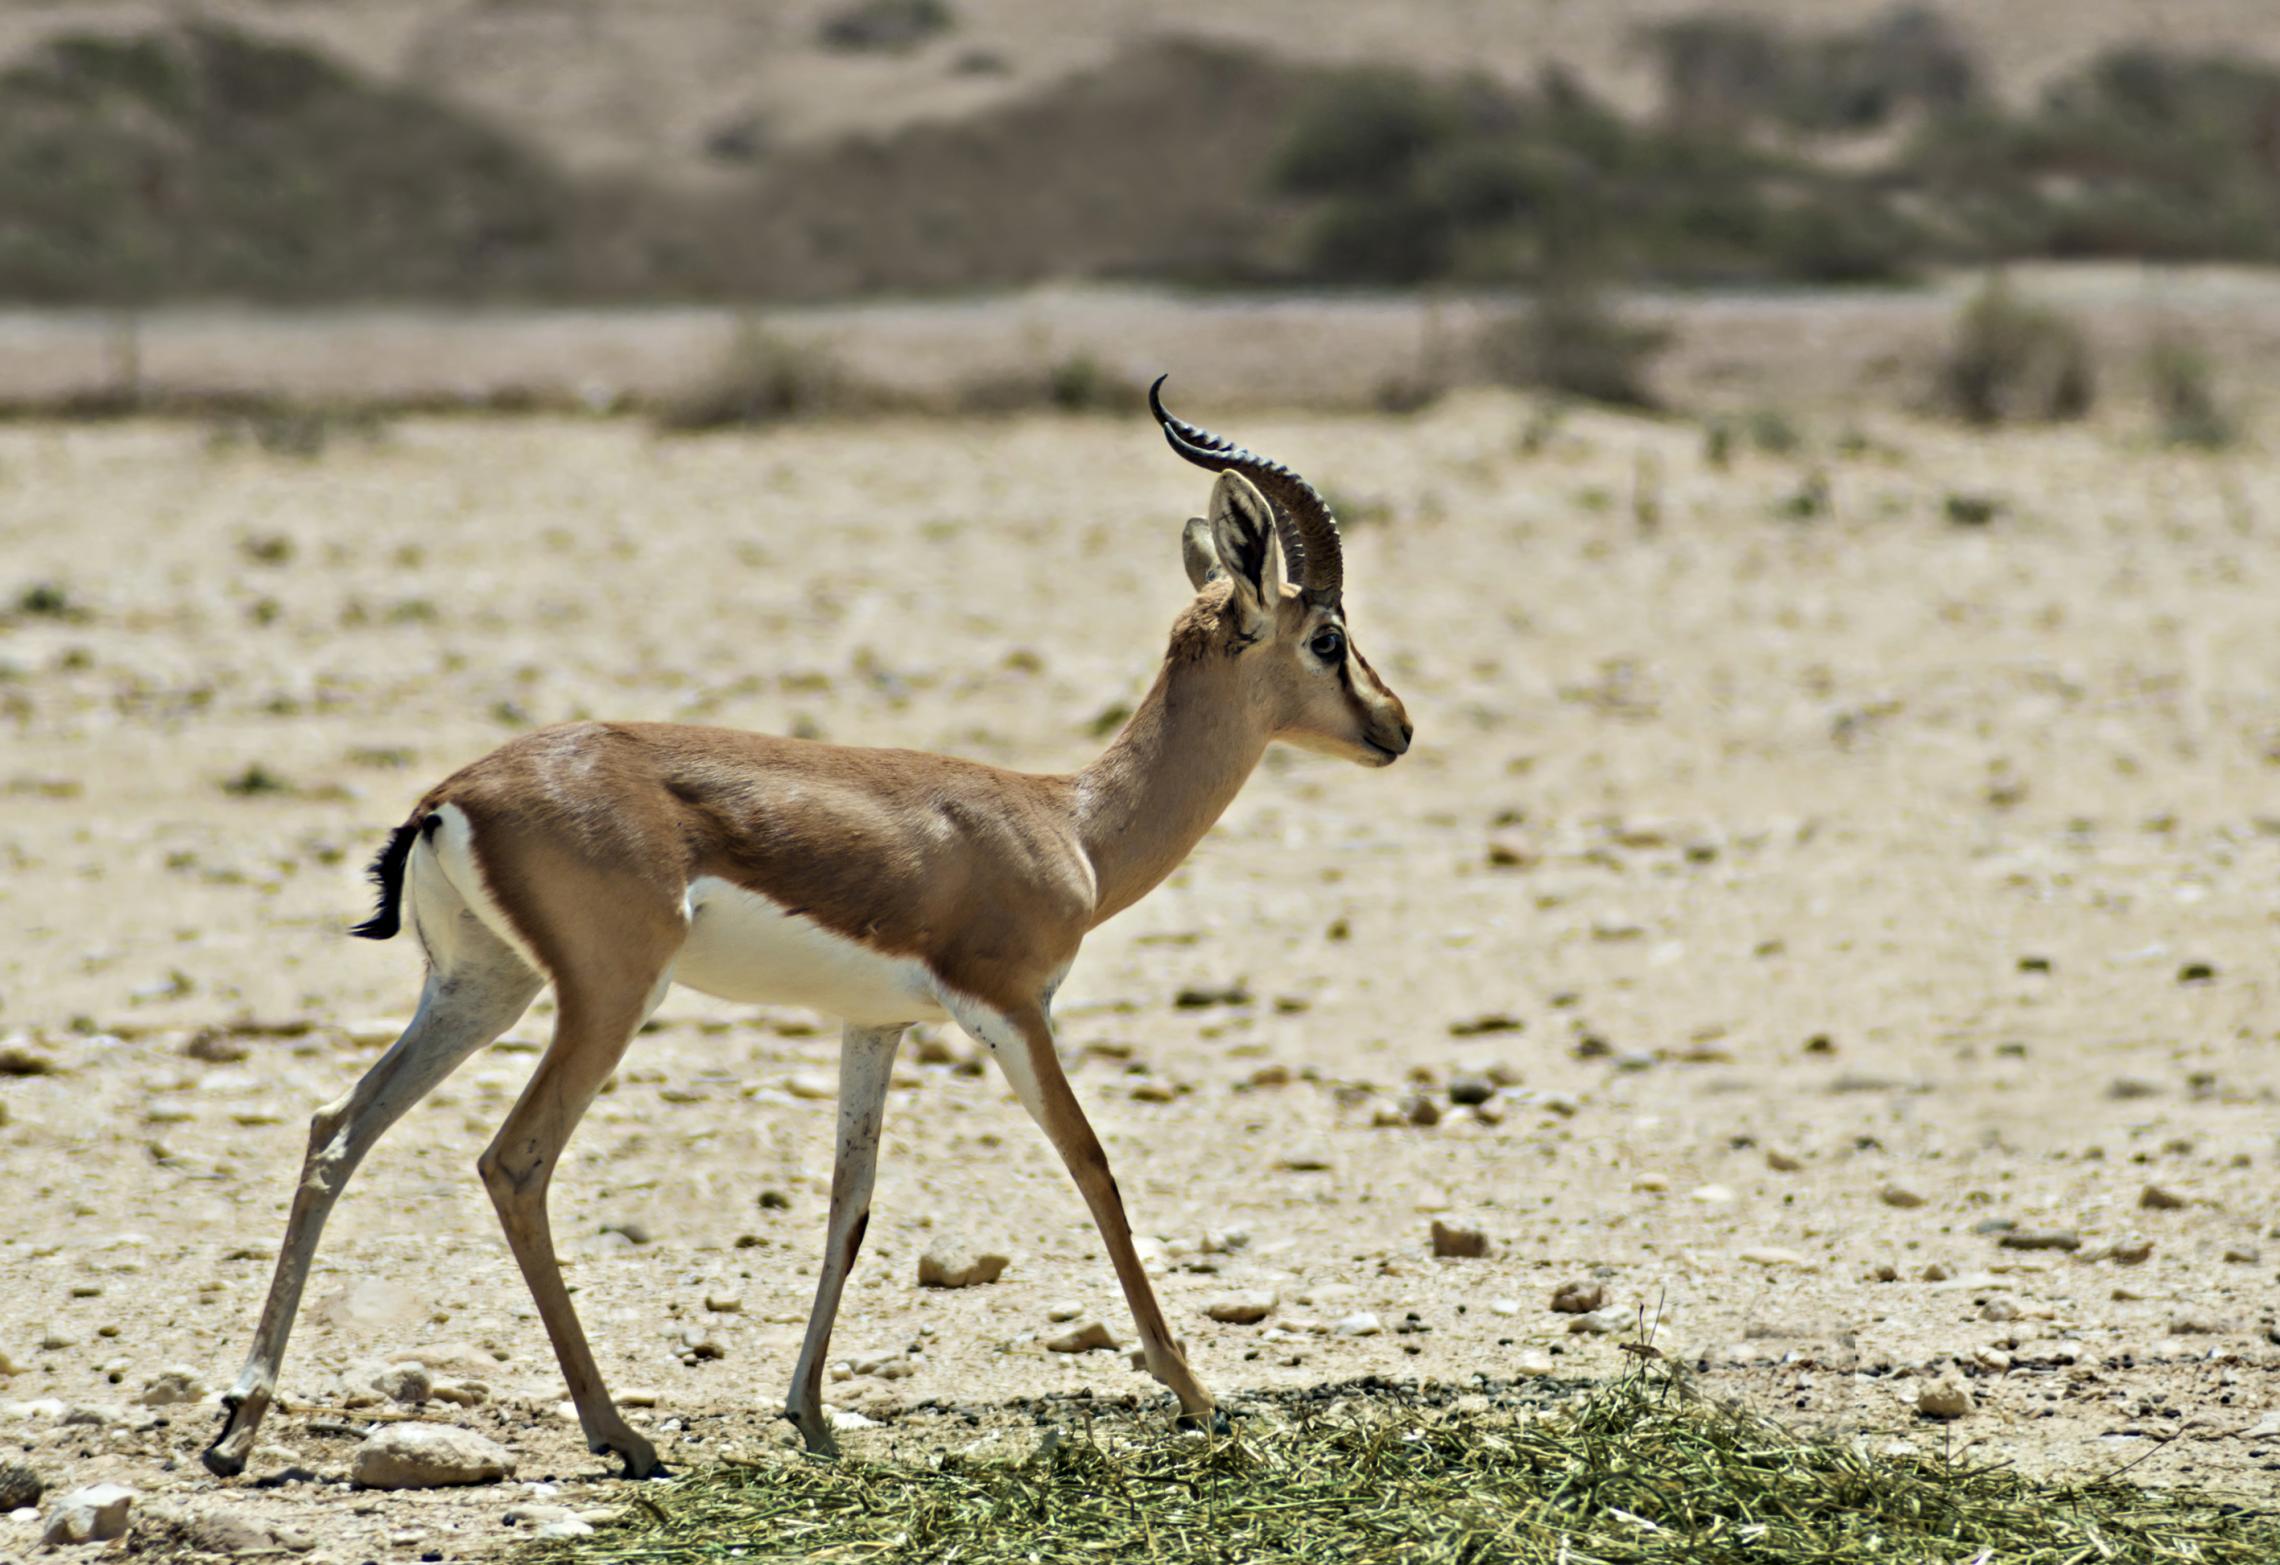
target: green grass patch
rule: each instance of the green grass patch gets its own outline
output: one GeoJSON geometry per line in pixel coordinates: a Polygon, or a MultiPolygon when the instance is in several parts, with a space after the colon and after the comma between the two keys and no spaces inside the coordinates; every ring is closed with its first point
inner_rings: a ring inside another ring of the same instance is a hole
{"type": "Polygon", "coordinates": [[[1491,1395],[1424,1397],[1317,1387],[1301,1398],[1260,1399],[1228,1439],[1177,1435],[1153,1419],[1081,1422],[1071,1403],[1038,1420],[1049,1428],[1018,1457],[936,1451],[917,1459],[867,1453],[827,1462],[787,1454],[702,1470],[635,1498],[623,1523],[532,1555],[555,1562],[955,1560],[979,1565],[1298,1560],[1336,1565],[1699,1565],[1858,1562],[1882,1565],[2107,1565],[2177,1561],[2240,1565],[2280,1559],[2280,1520],[2189,1493],[2152,1491],[2114,1480],[2038,1485],[1999,1467],[1939,1455],[1880,1456],[1860,1445],[1809,1440],[1762,1418],[1709,1406],[1656,1366],[1554,1408],[1541,1405],[1560,1390],[1535,1381],[1491,1395]]]}

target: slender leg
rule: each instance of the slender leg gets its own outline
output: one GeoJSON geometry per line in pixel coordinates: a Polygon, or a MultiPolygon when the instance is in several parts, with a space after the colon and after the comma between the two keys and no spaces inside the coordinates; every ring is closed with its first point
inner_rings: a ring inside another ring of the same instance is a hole
{"type": "Polygon", "coordinates": [[[1131,1309],[1151,1374],[1175,1393],[1185,1419],[1214,1422],[1215,1400],[1188,1367],[1182,1348],[1171,1333],[1137,1254],[1119,1190],[1106,1156],[1060,1066],[1044,1007],[1029,1006],[1007,1013],[952,996],[951,1010],[962,1027],[993,1054],[1017,1095],[1061,1155],[1093,1217],[1131,1309]]]}
{"type": "Polygon", "coordinates": [[[561,1275],[552,1239],[546,1197],[561,1154],[587,1107],[616,1066],[641,1023],[662,998],[670,976],[657,978],[646,990],[612,992],[585,985],[558,984],[560,1007],[554,1039],[478,1166],[558,1358],[591,1451],[619,1455],[628,1478],[646,1478],[663,1473],[651,1443],[631,1429],[619,1413],[603,1381],[561,1275]]]}
{"type": "Polygon", "coordinates": [[[882,1028],[844,1027],[841,1057],[837,1136],[824,1257],[809,1321],[794,1373],[785,1414],[797,1427],[810,1451],[833,1455],[837,1448],[823,1417],[821,1387],[827,1352],[842,1292],[867,1230],[884,1107],[893,1061],[905,1029],[899,1025],[882,1028]]]}
{"type": "Polygon", "coordinates": [[[205,1467],[223,1477],[242,1472],[259,1425],[272,1400],[276,1377],[324,1223],[352,1173],[382,1134],[468,1057],[494,1040],[521,1017],[543,980],[497,938],[476,927],[457,930],[456,971],[431,971],[415,1016],[403,1034],[344,1097],[318,1111],[311,1122],[308,1150],[255,1340],[240,1375],[223,1400],[225,1425],[203,1456],[205,1467]]]}

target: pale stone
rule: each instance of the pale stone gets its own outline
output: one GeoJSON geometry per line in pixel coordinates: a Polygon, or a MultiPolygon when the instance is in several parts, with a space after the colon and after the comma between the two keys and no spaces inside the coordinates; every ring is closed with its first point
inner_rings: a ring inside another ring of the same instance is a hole
{"type": "Polygon", "coordinates": [[[368,1437],[354,1452],[350,1466],[351,1481],[362,1487],[386,1489],[440,1487],[489,1482],[514,1475],[514,1457],[496,1442],[474,1432],[444,1425],[414,1422],[389,1426],[368,1437]]]}
{"type": "Polygon", "coordinates": [[[1009,1258],[1002,1254],[973,1248],[957,1236],[941,1235],[929,1244],[919,1259],[918,1278],[921,1287],[957,1288],[991,1283],[997,1280],[1009,1263],[1009,1258]]]}
{"type": "Polygon", "coordinates": [[[130,1509],[135,1497],[134,1491],[116,1483],[104,1483],[75,1490],[62,1496],[48,1515],[42,1531],[42,1543],[51,1546],[111,1541],[125,1536],[130,1509]]]}

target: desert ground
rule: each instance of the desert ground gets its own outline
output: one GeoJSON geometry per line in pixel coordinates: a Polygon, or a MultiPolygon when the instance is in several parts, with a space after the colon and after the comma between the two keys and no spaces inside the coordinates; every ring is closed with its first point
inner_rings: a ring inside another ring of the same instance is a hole
{"type": "MultiPolygon", "coordinates": [[[[1647,1328],[1699,1385],[1829,1434],[2078,1476],[2112,1470],[2271,1500],[2280,1484],[2275,923],[2280,910],[2280,469],[2258,453],[2165,453],[2122,424],[1980,436],[1886,412],[1803,424],[1802,449],[1715,456],[1696,423],[1571,414],[1480,392],[1408,418],[1189,411],[1314,476],[1346,513],[1353,635],[1417,722],[1417,748],[1383,773],[1278,751],[1176,878],[1094,936],[1058,1003],[1063,1045],[1195,1362],[1223,1397],[1350,1378],[1600,1380],[1647,1328]],[[1961,1373],[1977,1405],[1950,1424],[1918,1417],[1919,1387],[1961,1373]],[[1238,1289],[1276,1296],[1262,1324],[1218,1324],[1202,1307],[1238,1289]],[[1484,1230],[1486,1259],[1435,1259],[1434,1218],[1484,1230]],[[1567,1284],[1598,1288],[1605,1314],[1552,1311],[1567,1284]]],[[[549,1028],[546,1000],[385,1139],[335,1213],[253,1470],[225,1484],[197,1464],[258,1312],[313,1107],[343,1091],[410,1013],[418,951],[343,937],[370,904],[360,867],[427,785],[525,726],[577,718],[677,719],[943,750],[1028,769],[1076,767],[1146,687],[1185,592],[1178,529],[1208,492],[1141,417],[847,422],[673,439],[632,420],[404,420],[286,458],[187,421],[0,427],[0,1188],[0,1437],[56,1490],[112,1477],[137,1489],[140,1536],[168,1548],[168,1515],[249,1518],[313,1560],[487,1559],[516,1546],[533,1514],[625,1505],[630,1491],[581,1446],[553,1360],[473,1169],[549,1028]],[[380,1368],[416,1357],[485,1395],[426,1413],[497,1437],[519,1461],[505,1487],[392,1495],[341,1483],[380,1368]],[[145,1406],[146,1386],[178,1367],[202,1400],[145,1406]]],[[[674,995],[585,1122],[552,1201],[576,1297],[607,1374],[674,1464],[770,1451],[822,1240],[836,1037],[811,1017],[674,995]]],[[[845,1439],[917,1452],[972,1431],[935,1413],[1066,1391],[1163,1403],[1120,1352],[1048,1352],[1070,1308],[1132,1331],[1076,1192],[1005,1086],[937,1032],[899,1066],[868,1246],[840,1317],[834,1402],[872,1422],[845,1439]],[[1011,1256],[994,1285],[922,1291],[916,1257],[944,1234],[1011,1256]]],[[[0,1519],[0,1558],[34,1553],[37,1523],[0,1519]]]]}

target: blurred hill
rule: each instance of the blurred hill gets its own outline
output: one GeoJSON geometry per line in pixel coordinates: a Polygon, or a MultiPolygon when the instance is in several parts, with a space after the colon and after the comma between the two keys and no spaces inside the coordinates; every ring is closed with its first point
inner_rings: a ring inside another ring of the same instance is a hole
{"type": "MultiPolygon", "coordinates": [[[[638,0],[48,0],[0,7],[0,62],[22,58],[46,41],[75,34],[131,34],[199,22],[304,44],[374,82],[403,86],[484,117],[573,171],[702,183],[767,152],[974,114],[1104,66],[1136,46],[1173,37],[1218,41],[1302,63],[1400,65],[1435,74],[1483,70],[1511,83],[1531,82],[1546,65],[1560,65],[1631,113],[1655,104],[1660,72],[1644,36],[1660,24],[1708,17],[1756,19],[1792,33],[1855,28],[1889,11],[1889,0],[1774,0],[1716,7],[1694,0],[1316,0],[941,0],[935,5],[853,0],[638,0]]],[[[1964,42],[1996,96],[2016,103],[2105,50],[2147,42],[2177,53],[2280,59],[2280,35],[2269,0],[1950,0],[1928,7],[1964,42]]]]}
{"type": "Polygon", "coordinates": [[[29,302],[829,299],[1106,278],[1215,285],[1530,286],[1561,277],[1674,285],[1894,281],[1931,266],[2016,258],[2280,261],[2280,59],[2265,4],[2169,0],[2153,39],[2139,3],[1904,6],[1833,0],[1721,10],[1658,3],[1047,5],[1038,0],[845,0],[783,6],[542,0],[158,4],[62,0],[0,10],[0,298],[29,302]]]}

